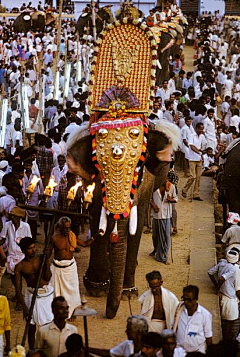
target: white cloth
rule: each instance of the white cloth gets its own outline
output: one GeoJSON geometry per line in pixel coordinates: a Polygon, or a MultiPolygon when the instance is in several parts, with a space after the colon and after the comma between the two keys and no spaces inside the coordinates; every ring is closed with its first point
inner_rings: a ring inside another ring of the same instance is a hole
{"type": "Polygon", "coordinates": [[[231,321],[238,319],[239,313],[238,305],[238,301],[237,297],[233,298],[230,298],[224,295],[223,295],[220,301],[221,311],[221,317],[226,320],[231,321]]]}
{"type": "Polygon", "coordinates": [[[68,303],[69,307],[69,316],[71,316],[75,308],[79,306],[81,303],[79,288],[79,281],[76,262],[74,258],[71,260],[63,260],[59,261],[54,258],[53,263],[51,266],[52,277],[51,278],[51,283],[54,288],[54,292],[55,296],[63,296],[68,303]],[[57,265],[55,267],[54,263],[57,265]]]}
{"type": "MultiPolygon", "coordinates": [[[[179,302],[177,298],[172,292],[165,288],[161,286],[162,298],[163,307],[165,315],[166,321],[166,328],[171,329],[173,325],[174,321],[174,318],[177,306],[178,306],[179,302]]],[[[142,294],[138,300],[141,304],[141,315],[145,316],[147,318],[149,326],[149,331],[152,331],[159,332],[151,328],[156,326],[156,321],[152,321],[152,317],[154,310],[154,296],[152,293],[151,289],[142,294]],[[153,326],[152,322],[154,322],[153,326]]]]}
{"type": "Polygon", "coordinates": [[[185,154],[185,158],[188,159],[189,155],[189,147],[188,147],[184,144],[183,140],[186,140],[188,144],[189,142],[190,137],[193,133],[194,135],[194,130],[191,124],[190,127],[185,124],[181,129],[181,140],[182,142],[181,147],[181,151],[185,154]]]}
{"type": "Polygon", "coordinates": [[[68,167],[66,163],[61,171],[59,167],[59,166],[53,168],[51,173],[51,177],[54,176],[54,179],[55,181],[58,185],[58,186],[56,186],[54,190],[56,191],[60,190],[59,189],[59,184],[62,178],[66,175],[68,171],[68,167]]]}
{"type": "Polygon", "coordinates": [[[205,169],[210,167],[210,165],[214,164],[214,157],[211,157],[206,154],[204,154],[203,157],[203,168],[205,169]]]}
{"type": "Polygon", "coordinates": [[[230,126],[235,126],[237,132],[239,132],[239,128],[240,118],[238,115],[235,115],[231,117],[230,122],[230,126]]]}
{"type": "Polygon", "coordinates": [[[167,197],[168,195],[176,201],[178,200],[178,198],[176,194],[175,186],[172,183],[169,190],[169,192],[165,191],[164,197],[162,198],[159,188],[153,194],[153,200],[155,204],[159,207],[159,212],[152,212],[152,215],[154,219],[167,219],[172,217],[172,203],[169,203],[167,199],[167,197]]]}
{"type": "MultiPolygon", "coordinates": [[[[173,355],[173,357],[184,357],[186,356],[186,352],[183,348],[179,347],[175,347],[173,355]]],[[[162,353],[160,352],[158,356],[159,357],[164,357],[162,353]]]]}
{"type": "Polygon", "coordinates": [[[210,147],[215,151],[217,144],[216,134],[215,129],[215,123],[214,118],[210,119],[211,118],[207,117],[206,118],[204,121],[204,127],[205,137],[207,141],[207,146],[210,147]]]}
{"type": "Polygon", "coordinates": [[[22,252],[21,249],[18,244],[22,238],[27,237],[32,237],[31,230],[29,224],[24,222],[20,221],[20,225],[16,231],[15,227],[11,220],[3,224],[3,226],[2,230],[0,234],[1,239],[5,239],[4,245],[4,249],[6,247],[8,252],[7,261],[6,265],[8,273],[13,274],[14,274],[15,267],[19,262],[23,260],[25,256],[22,252]]]}
{"type": "Polygon", "coordinates": [[[63,136],[66,134],[70,134],[76,132],[77,130],[78,128],[79,130],[79,125],[78,125],[74,122],[72,123],[70,123],[66,128],[63,136]]]}
{"type": "Polygon", "coordinates": [[[206,145],[206,140],[204,135],[203,134],[197,135],[197,133],[193,133],[195,134],[190,135],[189,142],[189,161],[200,161],[201,159],[201,154],[199,154],[192,150],[191,145],[195,146],[198,150],[202,150],[205,149],[206,145]]]}
{"type": "MultiPolygon", "coordinates": [[[[51,304],[53,300],[54,294],[54,290],[53,286],[49,283],[48,285],[42,286],[44,287],[38,289],[37,297],[34,306],[32,318],[30,323],[34,325],[42,326],[52,321],[53,320],[53,316],[51,306],[51,304]]],[[[29,287],[27,287],[25,291],[25,302],[27,307],[30,308],[33,294],[34,293],[34,289],[29,287]]]]}
{"type": "Polygon", "coordinates": [[[228,246],[233,244],[236,243],[240,244],[240,226],[236,225],[232,225],[226,230],[221,240],[223,244],[224,243],[228,246]]]}
{"type": "Polygon", "coordinates": [[[133,354],[134,354],[134,344],[132,340],[125,340],[118,345],[110,349],[110,355],[113,357],[128,357],[133,354]]]}
{"type": "Polygon", "coordinates": [[[197,351],[203,353],[205,353],[206,348],[205,343],[206,338],[211,338],[213,334],[212,333],[212,317],[211,313],[199,304],[197,310],[192,316],[188,316],[187,310],[184,306],[180,316],[177,332],[177,345],[183,348],[188,352],[192,352],[197,351]]]}
{"type": "Polygon", "coordinates": [[[12,209],[16,206],[16,202],[14,198],[10,195],[8,194],[5,196],[0,197],[0,212],[2,215],[2,224],[3,224],[7,221],[7,217],[6,214],[9,214],[12,209]]]}

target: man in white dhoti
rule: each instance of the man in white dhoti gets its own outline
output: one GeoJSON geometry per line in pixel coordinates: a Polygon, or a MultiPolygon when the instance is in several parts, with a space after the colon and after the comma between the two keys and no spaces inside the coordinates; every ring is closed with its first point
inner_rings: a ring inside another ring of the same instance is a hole
{"type": "MultiPolygon", "coordinates": [[[[34,290],[36,286],[43,257],[43,254],[39,255],[35,254],[35,245],[32,238],[26,237],[21,239],[19,245],[22,251],[25,255],[25,257],[20,263],[16,265],[15,271],[16,293],[21,304],[22,304],[24,316],[26,319],[29,315],[29,311],[34,290]],[[25,300],[22,294],[22,277],[26,280],[27,286],[25,294],[25,300]]],[[[28,338],[29,348],[32,349],[35,343],[35,339],[36,325],[42,326],[52,321],[53,320],[53,316],[51,308],[51,304],[53,300],[53,288],[49,282],[51,277],[50,264],[47,258],[43,270],[43,274],[39,286],[28,334],[28,338]]]]}
{"type": "Polygon", "coordinates": [[[62,217],[55,226],[55,231],[52,237],[51,243],[50,254],[54,249],[54,257],[53,262],[51,266],[52,275],[51,282],[54,287],[54,292],[55,296],[63,296],[67,300],[69,307],[69,316],[71,316],[75,308],[79,306],[81,303],[79,288],[79,281],[76,262],[73,256],[73,252],[77,245],[77,239],[75,235],[71,230],[71,222],[70,218],[66,217],[62,217]]]}
{"type": "Polygon", "coordinates": [[[162,286],[163,282],[162,277],[159,271],[153,271],[145,275],[148,282],[150,289],[141,295],[138,301],[141,303],[141,314],[147,318],[148,323],[149,327],[149,331],[160,333],[166,328],[171,329],[173,324],[175,313],[179,302],[176,296],[171,292],[163,287],[162,286]]]}
{"type": "MultiPolygon", "coordinates": [[[[6,264],[7,272],[10,274],[13,285],[15,286],[15,278],[14,271],[15,267],[20,261],[24,259],[24,255],[20,248],[18,244],[22,238],[27,237],[31,237],[31,232],[29,224],[22,221],[25,216],[25,210],[24,210],[16,206],[10,211],[11,220],[4,223],[2,230],[0,234],[0,245],[3,245],[3,249],[8,251],[6,264]]],[[[21,310],[21,305],[17,299],[15,309],[17,311],[21,310]]]]}
{"type": "Polygon", "coordinates": [[[240,326],[239,315],[238,299],[236,293],[235,285],[236,279],[236,268],[238,268],[234,265],[238,262],[239,258],[238,252],[233,250],[229,250],[226,254],[226,259],[221,259],[217,265],[208,270],[208,274],[217,289],[217,293],[220,298],[220,302],[222,325],[222,332],[224,341],[231,341],[235,340],[238,335],[240,326]],[[217,273],[217,281],[214,276],[217,273]]]}

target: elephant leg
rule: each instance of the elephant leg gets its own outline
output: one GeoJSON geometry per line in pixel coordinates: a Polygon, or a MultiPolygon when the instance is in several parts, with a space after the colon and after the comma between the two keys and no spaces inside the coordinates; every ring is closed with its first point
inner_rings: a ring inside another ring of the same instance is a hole
{"type": "Polygon", "coordinates": [[[83,279],[85,287],[89,294],[96,297],[99,297],[106,294],[109,291],[110,275],[109,246],[109,236],[112,231],[114,226],[114,222],[110,222],[110,220],[108,220],[107,230],[105,236],[97,236],[97,237],[91,246],[90,259],[88,270],[85,274],[83,279]]]}
{"type": "Polygon", "coordinates": [[[123,283],[125,267],[126,262],[127,244],[127,239],[128,219],[118,220],[118,229],[119,241],[116,243],[110,243],[110,261],[111,265],[110,282],[110,286],[107,300],[106,313],[107,318],[111,319],[115,317],[119,306],[123,287],[123,283]]]}

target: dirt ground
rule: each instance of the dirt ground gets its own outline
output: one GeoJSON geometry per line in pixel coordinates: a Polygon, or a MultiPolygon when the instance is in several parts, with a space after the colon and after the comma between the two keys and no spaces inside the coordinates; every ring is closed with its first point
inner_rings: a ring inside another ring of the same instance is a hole
{"type": "MultiPolygon", "coordinates": [[[[192,215],[191,203],[179,197],[179,202],[177,203],[178,219],[178,235],[172,236],[173,250],[173,264],[167,266],[156,261],[151,257],[149,257],[149,253],[153,250],[151,234],[143,234],[142,236],[138,260],[138,265],[136,273],[136,283],[140,294],[148,289],[147,283],[145,279],[145,274],[153,270],[160,270],[164,280],[164,286],[176,294],[180,300],[183,287],[188,283],[189,271],[189,240],[192,229],[191,225],[192,215]]],[[[110,348],[125,339],[125,331],[126,319],[130,314],[129,301],[121,301],[120,307],[116,318],[112,320],[108,320],[105,316],[106,297],[96,298],[88,296],[82,283],[82,277],[88,265],[89,253],[89,248],[81,248],[81,252],[74,254],[77,261],[79,276],[81,280],[81,294],[84,294],[88,302],[88,306],[96,309],[97,315],[88,318],[89,336],[90,346],[102,348],[110,348]]],[[[17,342],[20,343],[22,338],[25,325],[23,319],[22,312],[16,312],[14,308],[16,304],[10,301],[12,324],[12,345],[17,342]]],[[[11,281],[8,277],[4,276],[1,292],[9,298],[14,296],[14,289],[12,288],[11,281]]],[[[137,300],[131,300],[132,314],[139,314],[140,310],[137,300]]],[[[78,317],[74,324],[78,326],[80,334],[84,335],[83,322],[82,317],[78,317]]],[[[37,251],[43,250],[43,238],[38,234],[38,238],[37,251]]],[[[181,192],[181,187],[185,181],[180,172],[179,192],[181,192]]],[[[39,227],[39,232],[43,231],[39,227]]]]}
{"type": "MultiPolygon", "coordinates": [[[[193,211],[191,202],[182,199],[179,194],[179,200],[176,206],[178,214],[178,234],[172,237],[173,263],[167,266],[157,262],[151,257],[149,257],[149,253],[153,250],[151,234],[143,234],[138,257],[138,266],[136,272],[136,284],[140,294],[148,289],[147,283],[145,279],[145,274],[153,270],[160,270],[164,281],[164,286],[176,294],[179,300],[182,294],[182,288],[188,284],[190,266],[189,265],[189,244],[190,236],[193,232],[192,222],[193,220],[193,211]]],[[[85,296],[88,302],[88,306],[97,310],[97,315],[88,318],[89,343],[91,347],[110,348],[122,341],[126,338],[125,331],[127,318],[130,314],[129,301],[121,301],[120,307],[116,318],[112,320],[108,320],[105,316],[106,298],[94,298],[88,296],[82,283],[82,277],[88,266],[89,254],[89,248],[82,248],[81,252],[74,254],[77,261],[80,283],[81,294],[85,296]]],[[[10,302],[12,325],[11,346],[21,342],[25,325],[22,313],[14,310],[15,303],[10,302]]],[[[14,293],[10,279],[4,276],[1,292],[9,298],[13,297],[14,293]]],[[[185,50],[186,71],[192,70],[193,49],[187,46],[185,50]]],[[[133,314],[140,314],[140,307],[137,300],[131,300],[131,308],[133,314]]],[[[78,326],[79,333],[84,336],[83,321],[82,317],[78,317],[74,324],[78,326]]],[[[40,234],[38,237],[37,251],[42,251],[43,247],[43,240],[40,234]]],[[[182,174],[178,172],[180,178],[178,186],[179,193],[185,181],[182,174]]],[[[38,232],[42,232],[41,227],[38,232]]]]}

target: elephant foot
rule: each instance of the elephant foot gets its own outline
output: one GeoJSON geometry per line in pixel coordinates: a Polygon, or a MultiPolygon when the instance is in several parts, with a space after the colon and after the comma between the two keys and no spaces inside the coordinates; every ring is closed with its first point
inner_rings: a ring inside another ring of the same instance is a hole
{"type": "Polygon", "coordinates": [[[120,301],[116,299],[112,300],[111,302],[109,298],[107,300],[106,312],[106,316],[108,319],[112,319],[116,316],[120,303],[120,301]]]}
{"type": "Polygon", "coordinates": [[[138,297],[138,289],[137,287],[134,287],[130,288],[125,288],[123,289],[121,299],[124,301],[132,300],[136,300],[138,297]]]}
{"type": "Polygon", "coordinates": [[[83,279],[84,285],[86,289],[90,296],[97,297],[99,297],[106,296],[108,293],[110,281],[109,279],[103,282],[94,282],[90,280],[88,275],[87,272],[84,275],[83,279]]]}

